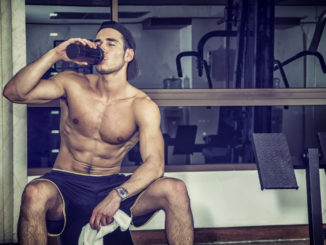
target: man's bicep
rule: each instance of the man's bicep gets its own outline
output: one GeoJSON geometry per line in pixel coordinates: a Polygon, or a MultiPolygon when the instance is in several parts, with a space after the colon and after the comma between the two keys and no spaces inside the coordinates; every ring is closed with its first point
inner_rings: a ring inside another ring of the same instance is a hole
{"type": "Polygon", "coordinates": [[[59,78],[54,78],[45,80],[41,79],[37,86],[26,95],[26,102],[29,103],[44,103],[61,97],[64,96],[65,90],[64,91],[64,86],[62,81],[62,77],[57,77],[59,78]]]}
{"type": "Polygon", "coordinates": [[[164,143],[162,133],[160,127],[160,113],[157,105],[152,102],[144,105],[138,115],[138,124],[140,136],[140,147],[141,155],[144,162],[150,158],[155,158],[155,160],[160,162],[164,160],[164,143]]]}
{"type": "Polygon", "coordinates": [[[162,134],[160,129],[150,129],[148,128],[141,131],[140,132],[140,151],[143,161],[149,160],[147,159],[150,158],[154,158],[158,161],[162,161],[164,157],[164,143],[162,134]]]}

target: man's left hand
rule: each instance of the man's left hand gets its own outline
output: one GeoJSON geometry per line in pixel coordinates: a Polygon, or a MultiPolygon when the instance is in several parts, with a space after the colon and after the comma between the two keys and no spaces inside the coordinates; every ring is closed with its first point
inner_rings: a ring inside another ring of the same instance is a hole
{"type": "Polygon", "coordinates": [[[116,213],[120,206],[121,201],[121,197],[119,196],[115,190],[112,190],[106,198],[97,205],[93,211],[92,215],[89,222],[92,229],[95,229],[99,231],[100,227],[103,226],[110,224],[113,220],[113,215],[116,213]]]}

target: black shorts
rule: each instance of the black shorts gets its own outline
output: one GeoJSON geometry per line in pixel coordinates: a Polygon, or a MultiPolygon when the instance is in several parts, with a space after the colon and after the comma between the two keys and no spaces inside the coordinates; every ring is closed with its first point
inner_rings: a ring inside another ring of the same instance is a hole
{"type": "MultiPolygon", "coordinates": [[[[108,194],[111,191],[116,187],[119,186],[129,179],[131,175],[118,174],[99,176],[95,176],[66,171],[64,170],[54,169],[50,172],[35,180],[49,181],[56,186],[63,200],[63,219],[58,221],[53,221],[47,220],[47,231],[50,236],[60,236],[62,244],[78,244],[78,239],[83,226],[88,223],[92,214],[93,210],[108,194]]],[[[120,209],[130,216],[132,219],[132,224],[137,227],[144,225],[152,217],[155,212],[150,213],[142,216],[133,217],[132,210],[133,207],[142,194],[142,192],[121,202],[120,209]]]]}

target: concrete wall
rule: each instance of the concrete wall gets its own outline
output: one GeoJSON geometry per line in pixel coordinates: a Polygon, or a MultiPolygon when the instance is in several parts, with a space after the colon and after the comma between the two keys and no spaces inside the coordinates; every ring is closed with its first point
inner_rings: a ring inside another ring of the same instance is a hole
{"type": "MultiPolygon", "coordinates": [[[[165,175],[182,179],[187,185],[189,192],[194,218],[195,228],[231,227],[263,226],[276,225],[285,225],[308,224],[308,220],[305,179],[305,172],[302,170],[296,170],[296,176],[299,188],[298,190],[267,190],[261,191],[257,171],[229,171],[207,172],[166,173],[165,175]]],[[[141,229],[163,229],[164,225],[164,213],[161,212],[141,229]]],[[[322,211],[325,222],[325,204],[326,198],[325,192],[326,180],[324,171],[320,171],[321,181],[322,211]]]]}

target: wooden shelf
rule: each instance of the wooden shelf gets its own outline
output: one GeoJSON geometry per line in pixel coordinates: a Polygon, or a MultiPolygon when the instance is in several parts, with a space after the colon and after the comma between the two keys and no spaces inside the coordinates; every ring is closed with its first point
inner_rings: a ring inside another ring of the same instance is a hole
{"type": "MultiPolygon", "coordinates": [[[[144,89],[142,90],[160,106],[276,106],[289,105],[293,106],[304,105],[326,105],[326,88],[293,88],[289,89],[144,89]]],[[[54,100],[49,103],[43,104],[29,104],[30,107],[59,107],[59,100],[54,100]]]]}

